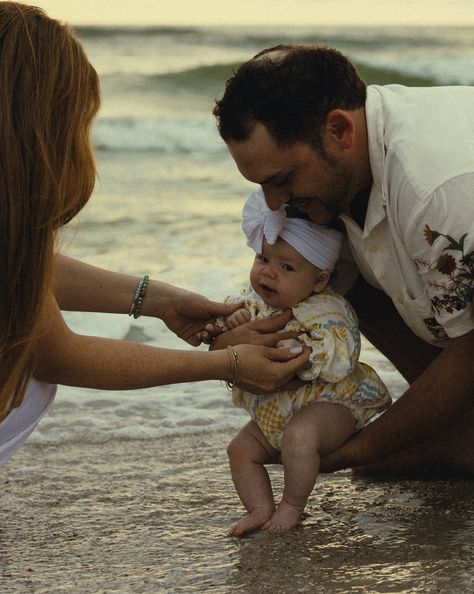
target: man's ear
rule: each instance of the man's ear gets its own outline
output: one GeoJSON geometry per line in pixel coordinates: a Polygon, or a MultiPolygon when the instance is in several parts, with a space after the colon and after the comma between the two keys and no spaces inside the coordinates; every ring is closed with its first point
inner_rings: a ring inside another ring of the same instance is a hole
{"type": "Polygon", "coordinates": [[[329,270],[324,269],[319,272],[317,276],[313,291],[316,294],[320,293],[325,289],[328,284],[331,274],[329,270]]]}
{"type": "Polygon", "coordinates": [[[349,149],[353,146],[355,135],[355,124],[354,119],[351,114],[351,112],[340,109],[334,109],[327,114],[325,130],[327,140],[333,147],[337,146],[341,150],[349,149]]]}

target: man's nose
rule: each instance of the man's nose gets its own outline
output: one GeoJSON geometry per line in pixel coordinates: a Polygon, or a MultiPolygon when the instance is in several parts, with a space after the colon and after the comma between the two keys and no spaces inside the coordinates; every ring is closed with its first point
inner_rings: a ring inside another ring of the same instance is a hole
{"type": "Polygon", "coordinates": [[[289,192],[285,190],[280,188],[276,188],[268,186],[264,187],[262,186],[266,202],[271,211],[275,211],[279,209],[283,204],[287,203],[291,196],[289,192]]]}

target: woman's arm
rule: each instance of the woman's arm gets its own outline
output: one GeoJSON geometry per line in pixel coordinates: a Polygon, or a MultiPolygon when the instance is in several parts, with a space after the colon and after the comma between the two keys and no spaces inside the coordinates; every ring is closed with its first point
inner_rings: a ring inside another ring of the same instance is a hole
{"type": "Polygon", "coordinates": [[[113,272],[58,254],[55,263],[54,292],[56,300],[61,310],[70,311],[79,311],[117,313],[128,313],[132,304],[134,296],[140,277],[131,275],[113,272]]]}
{"type": "MultiPolygon", "coordinates": [[[[56,261],[54,291],[57,302],[61,310],[115,313],[129,313],[139,280],[136,276],[108,271],[58,254],[56,261]]],[[[237,309],[239,305],[225,305],[215,302],[195,293],[155,280],[151,279],[142,305],[141,314],[162,319],[169,329],[182,339],[195,346],[200,345],[201,335],[206,325],[215,320],[216,316],[227,316],[237,309]]]]}
{"type": "MultiPolygon", "coordinates": [[[[33,375],[40,381],[100,389],[135,389],[167,384],[215,379],[233,380],[234,369],[228,352],[224,350],[213,352],[164,349],[121,341],[79,335],[71,331],[64,322],[55,300],[51,297],[47,305],[44,329],[37,346],[37,364],[33,375]]],[[[287,349],[279,349],[246,345],[234,347],[240,360],[239,379],[253,386],[255,391],[275,389],[290,378],[307,360],[307,352],[296,356],[287,349]]]]}

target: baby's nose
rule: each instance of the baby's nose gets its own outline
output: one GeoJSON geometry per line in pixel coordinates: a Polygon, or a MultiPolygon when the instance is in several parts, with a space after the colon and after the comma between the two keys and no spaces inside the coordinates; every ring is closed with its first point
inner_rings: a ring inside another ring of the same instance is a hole
{"type": "Polygon", "coordinates": [[[262,274],[270,278],[275,278],[277,273],[275,267],[270,264],[267,264],[264,268],[262,274]]]}

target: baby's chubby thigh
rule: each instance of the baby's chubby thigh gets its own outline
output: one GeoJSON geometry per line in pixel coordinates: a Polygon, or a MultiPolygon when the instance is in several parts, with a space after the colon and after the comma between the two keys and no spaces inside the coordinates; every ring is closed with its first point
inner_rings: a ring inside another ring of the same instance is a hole
{"type": "Polygon", "coordinates": [[[231,465],[235,467],[241,464],[245,464],[249,461],[264,465],[265,464],[278,463],[280,455],[279,451],[273,448],[257,424],[252,420],[247,423],[237,434],[228,445],[227,452],[231,465]]]}
{"type": "Polygon", "coordinates": [[[281,449],[287,453],[291,452],[300,456],[319,454],[324,455],[334,450],[350,437],[356,428],[356,421],[351,411],[343,405],[324,402],[311,402],[299,410],[295,411],[283,434],[281,445],[281,449]]]}

